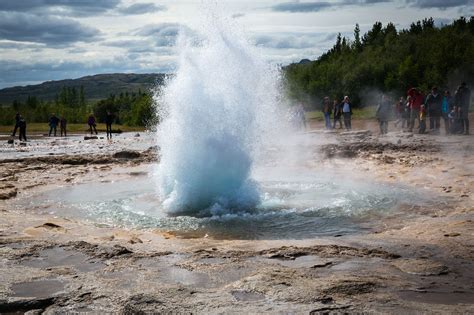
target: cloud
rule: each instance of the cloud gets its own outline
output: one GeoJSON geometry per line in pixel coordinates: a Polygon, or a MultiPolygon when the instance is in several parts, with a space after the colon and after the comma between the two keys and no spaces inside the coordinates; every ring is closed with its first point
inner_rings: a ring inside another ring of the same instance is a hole
{"type": "Polygon", "coordinates": [[[432,8],[437,8],[443,10],[454,7],[456,7],[474,5],[474,0],[448,0],[450,1],[444,0],[406,0],[406,3],[411,5],[411,6],[425,9],[432,8]]]}
{"type": "Polygon", "coordinates": [[[126,7],[122,7],[118,9],[118,13],[119,12],[126,15],[136,15],[150,13],[159,11],[163,11],[167,9],[167,7],[163,5],[157,5],[153,3],[137,3],[126,7]]]}
{"type": "Polygon", "coordinates": [[[332,3],[326,2],[302,2],[304,3],[297,1],[293,2],[287,2],[278,4],[273,6],[272,8],[274,11],[285,12],[293,12],[291,13],[300,12],[315,12],[332,7],[333,5],[332,3]]]}
{"type": "Polygon", "coordinates": [[[24,41],[42,43],[52,46],[61,46],[79,41],[86,42],[94,40],[97,38],[100,32],[96,29],[83,25],[73,19],[50,16],[39,16],[30,14],[5,12],[0,11],[0,39],[16,41],[24,41]]]}
{"type": "Polygon", "coordinates": [[[160,47],[170,47],[175,45],[178,36],[180,32],[186,32],[193,33],[187,26],[181,24],[175,23],[162,23],[160,24],[153,24],[145,26],[135,30],[133,34],[145,37],[152,37],[155,42],[155,46],[160,47]]]}
{"type": "Polygon", "coordinates": [[[320,2],[322,1],[314,2],[302,2],[298,1],[286,2],[282,3],[272,6],[272,11],[284,12],[299,13],[316,12],[328,9],[351,5],[360,5],[375,4],[380,3],[389,2],[389,0],[345,0],[337,2],[320,2]]]}
{"type": "Polygon", "coordinates": [[[255,45],[267,48],[286,50],[289,49],[301,49],[316,48],[326,44],[329,41],[333,41],[337,33],[291,33],[289,34],[270,34],[258,35],[254,36],[255,45]]]}
{"type": "Polygon", "coordinates": [[[0,11],[26,12],[44,14],[55,14],[65,16],[85,16],[98,15],[116,7],[120,2],[120,0],[62,0],[0,0],[0,11]]]}

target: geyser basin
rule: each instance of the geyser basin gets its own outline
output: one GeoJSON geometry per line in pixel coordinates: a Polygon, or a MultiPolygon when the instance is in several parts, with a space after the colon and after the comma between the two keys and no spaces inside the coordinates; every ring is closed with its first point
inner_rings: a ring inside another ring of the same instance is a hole
{"type": "Polygon", "coordinates": [[[116,182],[85,184],[62,188],[40,194],[21,202],[18,208],[35,209],[40,212],[52,213],[61,217],[84,219],[107,225],[141,229],[154,228],[164,231],[172,231],[185,237],[202,237],[206,235],[218,239],[301,239],[325,236],[358,233],[369,229],[377,224],[377,218],[386,214],[396,212],[401,204],[416,204],[422,202],[414,193],[401,187],[397,187],[375,183],[362,183],[344,179],[341,174],[324,174],[309,171],[301,172],[291,172],[269,176],[268,170],[262,169],[253,176],[259,181],[261,204],[255,208],[240,212],[206,217],[170,216],[165,214],[156,195],[153,180],[146,175],[116,182]],[[265,179],[259,178],[259,174],[265,174],[265,179]]]}

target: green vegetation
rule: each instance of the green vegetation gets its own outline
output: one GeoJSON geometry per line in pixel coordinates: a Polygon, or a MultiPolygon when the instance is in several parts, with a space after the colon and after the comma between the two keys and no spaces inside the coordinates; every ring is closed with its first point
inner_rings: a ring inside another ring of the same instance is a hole
{"type": "Polygon", "coordinates": [[[385,26],[377,21],[366,34],[360,36],[359,25],[355,27],[353,41],[339,35],[333,48],[314,61],[295,64],[285,67],[288,95],[293,99],[303,103],[307,109],[319,108],[321,99],[326,95],[341,100],[344,95],[349,95],[355,107],[360,107],[376,104],[379,92],[387,93],[396,98],[403,96],[410,87],[418,87],[425,91],[429,90],[431,86],[435,85],[443,89],[447,88],[453,92],[462,81],[472,82],[474,77],[474,16],[469,19],[460,18],[449,25],[435,27],[433,18],[427,19],[411,24],[410,29],[398,31],[391,22],[385,26]]]}
{"type": "Polygon", "coordinates": [[[115,117],[115,123],[130,126],[151,126],[156,122],[155,107],[152,97],[149,93],[145,93],[140,90],[136,93],[120,93],[120,96],[112,95],[105,99],[95,103],[87,102],[85,96],[87,92],[82,86],[77,89],[74,87],[63,87],[56,96],[54,101],[43,101],[34,96],[29,96],[24,104],[14,100],[11,106],[2,106],[0,113],[0,125],[14,125],[15,119],[15,115],[18,111],[25,117],[29,125],[32,123],[44,123],[46,126],[52,113],[54,113],[59,117],[64,116],[67,120],[69,124],[85,124],[90,113],[93,113],[99,123],[105,122],[105,118],[107,111],[111,111],[115,117]]]}

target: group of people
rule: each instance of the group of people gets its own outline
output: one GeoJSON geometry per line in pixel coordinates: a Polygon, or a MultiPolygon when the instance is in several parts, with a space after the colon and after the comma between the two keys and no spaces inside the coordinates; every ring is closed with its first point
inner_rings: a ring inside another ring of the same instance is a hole
{"type": "MultiPolygon", "coordinates": [[[[429,132],[433,134],[440,134],[441,124],[441,117],[444,122],[445,135],[456,134],[469,134],[469,112],[471,93],[466,83],[462,83],[456,90],[453,97],[448,89],[441,93],[437,87],[432,87],[431,91],[426,97],[420,89],[413,88],[408,91],[406,100],[403,96],[395,106],[396,120],[395,125],[401,124],[401,128],[412,132],[417,128],[420,134],[427,133],[427,118],[429,118],[429,132]],[[415,129],[415,121],[418,121],[418,125],[415,129]]],[[[378,108],[385,108],[392,105],[382,101],[378,108]]],[[[377,117],[381,123],[384,119],[377,117]]]]}
{"type": "MultiPolygon", "coordinates": [[[[430,133],[435,134],[440,134],[441,118],[444,118],[445,134],[469,134],[469,120],[468,115],[471,95],[470,90],[464,82],[457,89],[453,98],[448,90],[444,91],[442,96],[437,87],[433,87],[430,92],[426,97],[418,88],[411,88],[407,93],[407,98],[401,97],[399,101],[394,105],[393,101],[386,95],[382,95],[376,111],[376,117],[379,122],[380,134],[386,134],[388,130],[389,121],[395,120],[396,128],[401,122],[401,128],[413,133],[415,126],[415,121],[418,120],[418,131],[422,134],[427,132],[426,120],[429,118],[429,123],[430,133]]],[[[324,116],[326,129],[335,129],[338,122],[340,130],[342,127],[341,117],[344,121],[344,126],[346,130],[351,130],[352,106],[348,96],[345,96],[341,103],[336,99],[331,103],[330,98],[325,96],[321,108],[324,116]],[[334,120],[331,123],[331,114],[334,120]]]]}
{"type": "MultiPolygon", "coordinates": [[[[51,137],[52,135],[57,136],[57,128],[59,124],[60,130],[60,137],[67,137],[67,121],[65,117],[58,118],[55,113],[52,113],[49,119],[48,123],[49,127],[49,131],[48,136],[51,137]]],[[[15,117],[15,125],[12,134],[13,138],[16,134],[16,133],[19,128],[19,141],[27,141],[26,134],[26,126],[27,126],[25,118],[18,112],[15,117]]],[[[107,111],[106,120],[105,118],[106,127],[107,139],[112,139],[112,124],[115,118],[113,114],[109,111],[107,111]]],[[[96,136],[98,133],[96,127],[97,125],[95,116],[91,113],[88,118],[87,121],[91,135],[95,132],[96,136]]]]}
{"type": "Polygon", "coordinates": [[[330,98],[326,96],[323,100],[322,111],[324,116],[326,129],[335,129],[338,121],[339,123],[339,129],[342,129],[341,117],[344,121],[344,126],[346,130],[352,130],[352,122],[351,120],[353,112],[352,111],[352,105],[350,101],[348,96],[344,97],[342,103],[335,99],[333,101],[331,105],[330,98]],[[333,123],[331,123],[331,114],[333,114],[333,123]]]}

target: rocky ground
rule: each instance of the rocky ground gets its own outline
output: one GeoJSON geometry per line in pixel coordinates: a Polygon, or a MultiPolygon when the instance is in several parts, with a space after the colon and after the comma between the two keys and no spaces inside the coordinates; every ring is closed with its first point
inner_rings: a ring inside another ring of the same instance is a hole
{"type": "Polygon", "coordinates": [[[396,131],[380,137],[375,131],[325,132],[314,127],[308,136],[327,140],[313,145],[311,163],[365,174],[381,182],[400,183],[438,197],[436,201],[402,209],[395,214],[384,216],[370,233],[301,240],[222,240],[203,237],[191,238],[158,230],[121,229],[12,207],[15,201],[26,199],[33,193],[59,185],[64,186],[110,179],[127,178],[143,173],[149,165],[156,162],[156,147],[150,146],[135,150],[126,150],[119,145],[106,153],[82,153],[16,157],[9,154],[0,161],[0,313],[57,313],[72,312],[155,313],[159,312],[188,313],[303,313],[318,314],[347,313],[414,313],[465,314],[474,312],[474,194],[474,136],[453,136],[417,135],[396,131]]]}

